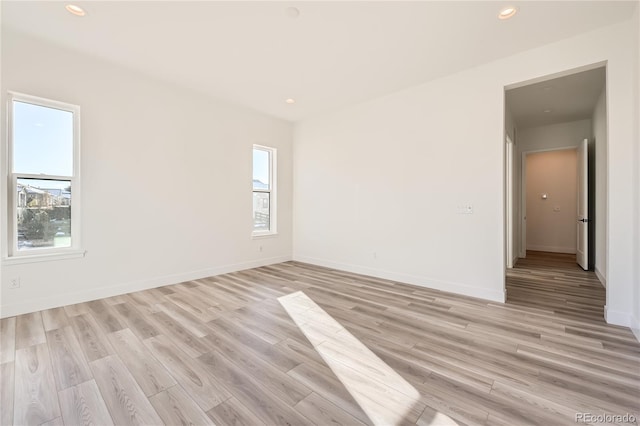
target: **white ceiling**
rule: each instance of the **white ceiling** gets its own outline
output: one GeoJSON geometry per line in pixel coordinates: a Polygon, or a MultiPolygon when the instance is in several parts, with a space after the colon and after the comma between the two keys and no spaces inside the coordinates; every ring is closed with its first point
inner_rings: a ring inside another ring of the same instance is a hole
{"type": "Polygon", "coordinates": [[[291,121],[377,97],[470,67],[629,18],[638,1],[516,1],[520,11],[512,20],[500,21],[496,15],[505,1],[409,1],[373,1],[361,2],[331,1],[310,2],[174,1],[94,1],[76,2],[87,10],[87,16],[78,19],[65,11],[63,2],[6,1],[2,1],[2,27],[18,31],[129,67],[147,74],[291,121]],[[286,8],[296,6],[300,12],[299,18],[288,17],[286,8]],[[296,105],[286,105],[284,99],[296,98],[296,105]]]}
{"type": "Polygon", "coordinates": [[[519,129],[538,126],[572,121],[591,118],[598,99],[605,85],[606,72],[604,67],[597,68],[533,84],[506,91],[506,105],[519,129]]]}

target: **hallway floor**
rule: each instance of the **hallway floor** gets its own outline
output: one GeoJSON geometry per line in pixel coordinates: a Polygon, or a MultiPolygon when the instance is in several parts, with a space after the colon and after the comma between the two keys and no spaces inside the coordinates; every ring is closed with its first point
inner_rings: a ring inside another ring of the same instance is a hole
{"type": "Polygon", "coordinates": [[[583,270],[577,265],[575,254],[552,253],[535,251],[528,251],[525,259],[519,259],[515,267],[507,272],[507,303],[527,307],[551,311],[555,314],[604,323],[604,306],[606,302],[606,293],[604,287],[593,272],[583,270]]]}

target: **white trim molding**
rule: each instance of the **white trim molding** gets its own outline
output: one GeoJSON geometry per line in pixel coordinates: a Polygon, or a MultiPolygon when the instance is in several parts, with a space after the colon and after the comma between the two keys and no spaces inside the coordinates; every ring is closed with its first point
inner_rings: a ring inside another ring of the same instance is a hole
{"type": "Polygon", "coordinates": [[[56,253],[47,252],[43,254],[35,254],[31,256],[27,255],[23,256],[9,257],[2,259],[2,264],[7,266],[11,265],[31,263],[42,262],[80,258],[85,257],[87,251],[83,250],[70,250],[67,251],[56,253]]]}
{"type": "Polygon", "coordinates": [[[632,324],[631,325],[631,329],[638,342],[640,342],[640,319],[635,317],[634,315],[631,315],[632,324]]]}
{"type": "Polygon", "coordinates": [[[622,326],[632,328],[632,314],[627,312],[617,311],[609,309],[606,304],[604,307],[604,313],[605,321],[609,324],[622,326]]]}
{"type": "Polygon", "coordinates": [[[559,253],[576,254],[576,247],[567,247],[547,246],[531,245],[527,245],[527,250],[548,252],[559,253]]]}
{"type": "Polygon", "coordinates": [[[604,287],[606,288],[607,284],[606,283],[606,279],[602,273],[601,273],[597,267],[595,267],[594,270],[594,272],[596,276],[604,287]]]}
{"type": "MultiPolygon", "coordinates": [[[[277,148],[254,144],[252,152],[261,151],[268,153],[268,188],[262,189],[257,189],[252,185],[252,193],[253,203],[252,216],[255,221],[255,193],[269,194],[269,229],[265,230],[252,230],[252,238],[267,237],[277,235],[277,214],[278,210],[277,197],[278,180],[277,165],[277,148]]],[[[252,166],[252,176],[255,176],[255,163],[252,166]]]]}
{"type": "Polygon", "coordinates": [[[506,293],[505,289],[492,291],[469,286],[465,284],[449,282],[434,279],[427,277],[377,269],[359,265],[347,264],[337,262],[329,260],[297,255],[294,255],[293,260],[301,262],[364,275],[410,284],[431,289],[502,303],[506,301],[506,293]]]}
{"type": "Polygon", "coordinates": [[[285,262],[292,260],[290,255],[270,258],[225,265],[188,272],[157,277],[151,279],[135,281],[108,286],[77,292],[60,294],[43,298],[32,299],[16,304],[0,306],[0,318],[4,318],[62,306],[90,301],[168,285],[249,269],[285,262]]]}
{"type": "Polygon", "coordinates": [[[6,204],[8,208],[2,226],[6,231],[7,241],[3,241],[3,258],[29,258],[28,263],[33,262],[37,257],[42,256],[44,261],[55,260],[54,254],[60,254],[61,259],[77,257],[82,252],[81,219],[81,179],[80,175],[81,167],[81,141],[80,106],[58,101],[10,91],[7,100],[7,146],[6,167],[9,186],[5,195],[8,199],[6,204]],[[52,171],[38,168],[38,170],[22,169],[17,170],[13,155],[16,148],[16,142],[13,128],[17,104],[28,104],[32,106],[52,110],[63,111],[71,114],[72,118],[71,126],[72,130],[71,139],[71,170],[56,170],[56,174],[42,173],[42,171],[52,171]],[[70,226],[70,247],[45,247],[27,250],[21,250],[19,246],[18,212],[20,207],[17,201],[17,186],[19,180],[68,182],[71,196],[69,208],[70,226]]]}

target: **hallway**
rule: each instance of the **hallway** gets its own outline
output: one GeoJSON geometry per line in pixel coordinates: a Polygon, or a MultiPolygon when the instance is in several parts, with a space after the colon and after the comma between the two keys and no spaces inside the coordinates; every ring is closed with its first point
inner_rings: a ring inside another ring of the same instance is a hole
{"type": "Polygon", "coordinates": [[[575,254],[552,253],[536,251],[527,251],[527,258],[519,259],[515,267],[507,272],[507,303],[527,307],[549,311],[555,314],[604,324],[604,306],[606,302],[606,290],[593,272],[582,270],[576,263],[575,254]]]}

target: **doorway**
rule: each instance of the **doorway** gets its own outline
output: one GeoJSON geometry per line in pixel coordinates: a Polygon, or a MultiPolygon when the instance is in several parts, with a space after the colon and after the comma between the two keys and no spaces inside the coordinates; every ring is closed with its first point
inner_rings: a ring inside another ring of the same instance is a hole
{"type": "Polygon", "coordinates": [[[566,254],[575,257],[578,247],[578,238],[576,225],[578,194],[578,162],[577,149],[572,147],[549,150],[526,151],[522,153],[522,208],[523,212],[522,221],[521,249],[526,257],[526,252],[531,251],[566,254]]]}
{"type": "Polygon", "coordinates": [[[514,292],[523,292],[510,287],[510,273],[519,268],[535,266],[536,274],[546,269],[558,274],[558,268],[575,273],[585,273],[587,279],[595,278],[603,289],[606,284],[606,147],[607,143],[606,116],[606,63],[601,63],[505,87],[505,263],[507,270],[505,284],[507,302],[515,300],[514,292]],[[585,211],[578,211],[577,151],[585,139],[588,159],[587,179],[590,203],[585,211]],[[584,235],[588,243],[583,249],[588,255],[582,265],[594,272],[585,272],[576,263],[580,231],[578,220],[583,220],[584,235]],[[527,170],[534,166],[539,172],[535,182],[528,182],[527,170]],[[562,189],[556,184],[560,181],[565,184],[562,189]],[[540,214],[535,218],[529,214],[540,214]]]}

